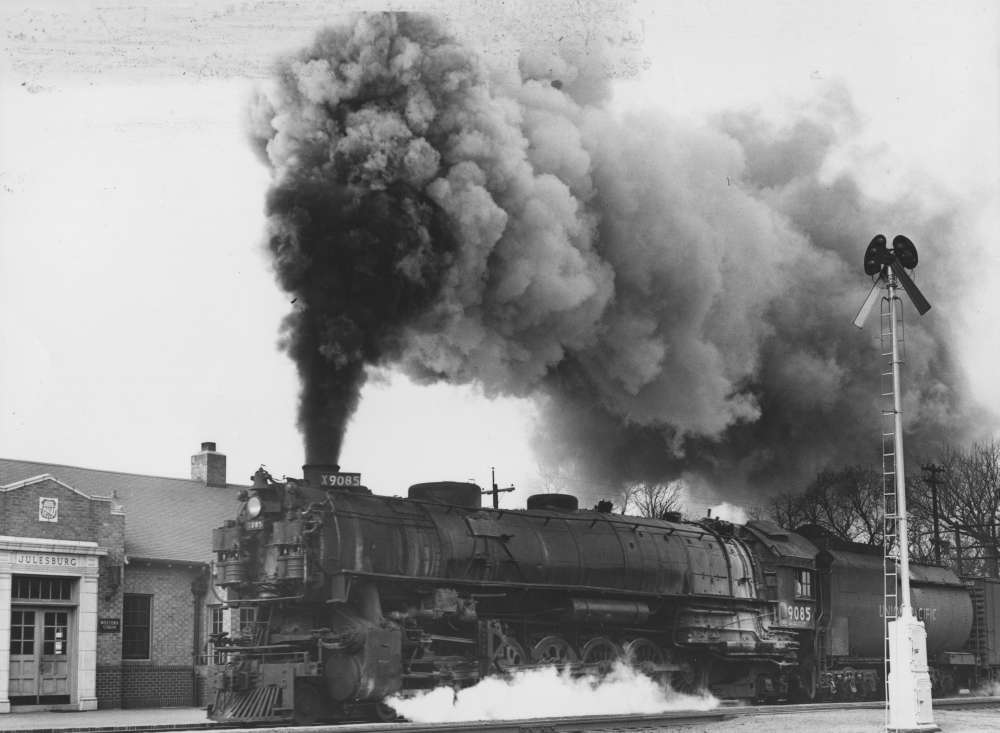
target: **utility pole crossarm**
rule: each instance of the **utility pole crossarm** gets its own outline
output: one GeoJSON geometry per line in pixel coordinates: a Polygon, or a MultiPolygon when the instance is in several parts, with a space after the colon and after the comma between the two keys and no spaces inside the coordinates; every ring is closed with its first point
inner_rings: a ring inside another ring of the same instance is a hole
{"type": "Polygon", "coordinates": [[[492,488],[489,490],[484,490],[480,493],[483,495],[492,495],[493,499],[492,501],[494,509],[499,509],[499,494],[503,493],[516,491],[513,485],[503,488],[499,488],[495,476],[495,467],[491,467],[491,482],[492,488]]]}

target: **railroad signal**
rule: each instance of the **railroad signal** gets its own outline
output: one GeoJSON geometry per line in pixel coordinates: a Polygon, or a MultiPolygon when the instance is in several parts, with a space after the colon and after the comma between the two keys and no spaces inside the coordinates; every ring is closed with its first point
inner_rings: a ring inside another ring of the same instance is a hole
{"type": "Polygon", "coordinates": [[[887,287],[890,277],[894,276],[903,287],[921,316],[932,308],[922,293],[906,272],[916,267],[918,260],[917,250],[913,242],[903,235],[896,235],[893,240],[893,249],[888,249],[884,235],[879,234],[872,239],[865,252],[864,263],[865,273],[874,277],[873,287],[854,320],[854,324],[859,328],[863,326],[882,288],[887,287]]]}
{"type": "Polygon", "coordinates": [[[896,289],[901,285],[921,316],[930,309],[930,304],[906,272],[917,266],[918,256],[914,242],[902,235],[895,236],[890,250],[884,235],[878,234],[869,243],[864,256],[864,272],[874,279],[872,288],[854,320],[856,327],[863,327],[883,287],[888,292],[882,299],[882,327],[883,357],[889,359],[889,369],[883,368],[882,396],[889,403],[883,410],[883,418],[892,418],[892,430],[887,424],[882,427],[884,529],[883,534],[885,627],[886,731],[940,731],[933,721],[930,681],[926,658],[926,631],[922,622],[914,617],[911,608],[900,379],[901,360],[898,324],[901,320],[900,301],[896,289]]]}

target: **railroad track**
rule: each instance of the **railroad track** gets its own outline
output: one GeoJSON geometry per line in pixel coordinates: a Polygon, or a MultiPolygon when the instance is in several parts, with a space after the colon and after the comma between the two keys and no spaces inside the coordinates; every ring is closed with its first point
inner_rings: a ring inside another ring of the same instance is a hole
{"type": "Polygon", "coordinates": [[[241,728],[215,724],[193,727],[169,727],[129,728],[127,733],[182,733],[188,730],[209,731],[225,731],[229,733],[384,733],[587,733],[591,731],[626,731],[678,729],[715,722],[735,717],[728,709],[718,708],[708,711],[679,711],[642,715],[619,715],[575,716],[497,721],[473,721],[442,723],[355,723],[331,725],[254,727],[241,728]]]}
{"type": "MultiPolygon", "coordinates": [[[[447,723],[354,723],[334,725],[300,726],[242,727],[219,724],[130,726],[127,733],[182,733],[186,731],[224,731],[228,733],[588,733],[593,731],[616,732],[662,730],[678,730],[744,716],[777,716],[800,713],[860,709],[878,709],[884,706],[883,700],[852,702],[774,705],[722,705],[710,711],[682,711],[641,715],[576,716],[499,721],[482,721],[447,723]]],[[[1000,707],[1000,697],[935,698],[934,709],[951,709],[981,707],[1000,707]]],[[[96,728],[86,728],[87,733],[124,733],[125,727],[96,728]]],[[[73,733],[74,728],[60,728],[57,733],[73,733]]]]}
{"type": "MultiPolygon", "coordinates": [[[[728,705],[724,703],[719,709],[732,713],[734,717],[750,715],[774,715],[841,710],[848,709],[879,709],[885,706],[885,700],[872,700],[868,701],[811,703],[807,704],[765,705],[728,705]]],[[[957,697],[953,698],[935,698],[933,702],[933,709],[952,709],[956,708],[1000,706],[1000,697],[957,697]]]]}

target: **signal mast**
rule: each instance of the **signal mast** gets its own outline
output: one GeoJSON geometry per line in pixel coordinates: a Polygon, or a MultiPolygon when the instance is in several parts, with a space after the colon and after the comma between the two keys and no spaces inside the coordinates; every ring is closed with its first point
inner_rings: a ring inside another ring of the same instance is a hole
{"type": "Polygon", "coordinates": [[[886,695],[886,730],[899,733],[913,731],[940,731],[934,722],[926,651],[926,631],[922,622],[914,617],[911,606],[900,379],[902,305],[896,289],[901,285],[921,316],[928,311],[931,306],[905,271],[916,266],[918,259],[915,244],[903,235],[894,236],[892,249],[888,249],[885,236],[879,234],[872,239],[865,253],[864,270],[875,282],[853,323],[862,328],[883,286],[888,293],[882,297],[882,356],[889,361],[882,370],[882,396],[887,402],[882,411],[884,548],[884,640],[886,695]]]}

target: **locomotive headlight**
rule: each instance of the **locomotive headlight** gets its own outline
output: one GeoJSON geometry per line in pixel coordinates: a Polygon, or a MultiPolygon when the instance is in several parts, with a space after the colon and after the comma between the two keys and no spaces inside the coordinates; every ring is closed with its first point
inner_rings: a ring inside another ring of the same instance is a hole
{"type": "Polygon", "coordinates": [[[261,500],[258,496],[254,495],[247,500],[246,506],[248,517],[252,519],[259,516],[263,508],[261,500]]]}

